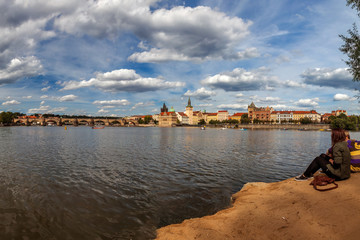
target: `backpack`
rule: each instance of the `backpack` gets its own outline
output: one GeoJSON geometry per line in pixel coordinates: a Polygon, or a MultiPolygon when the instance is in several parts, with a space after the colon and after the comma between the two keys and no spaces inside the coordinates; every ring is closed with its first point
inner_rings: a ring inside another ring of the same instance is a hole
{"type": "Polygon", "coordinates": [[[335,179],[327,176],[316,175],[313,180],[310,184],[311,185],[313,185],[314,189],[318,190],[319,191],[326,191],[334,189],[338,187],[338,185],[339,184],[335,183],[335,179]],[[318,188],[318,186],[325,186],[329,184],[334,184],[335,186],[327,188],[318,188]]]}

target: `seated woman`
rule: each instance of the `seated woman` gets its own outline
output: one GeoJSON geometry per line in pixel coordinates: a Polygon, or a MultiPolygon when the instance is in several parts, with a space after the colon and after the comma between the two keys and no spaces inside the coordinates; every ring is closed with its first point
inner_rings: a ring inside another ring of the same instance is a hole
{"type": "Polygon", "coordinates": [[[332,155],[322,154],[314,159],[302,175],[295,177],[295,180],[299,181],[306,180],[314,175],[313,174],[321,168],[324,173],[329,177],[333,178],[337,180],[341,180],[346,179],[350,177],[350,153],[346,139],[346,132],[342,129],[333,129],[331,134],[332,150],[332,155]]]}

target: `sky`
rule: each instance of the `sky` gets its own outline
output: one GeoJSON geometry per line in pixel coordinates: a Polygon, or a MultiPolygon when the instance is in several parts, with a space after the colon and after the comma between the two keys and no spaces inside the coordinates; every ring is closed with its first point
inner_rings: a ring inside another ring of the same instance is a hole
{"type": "Polygon", "coordinates": [[[347,6],[345,0],[305,0],[299,1],[287,0],[241,0],[237,1],[221,0],[186,1],[136,0],[0,0],[0,111],[20,112],[30,115],[36,113],[119,117],[159,113],[163,103],[179,112],[185,111],[189,96],[195,110],[211,112],[227,110],[231,113],[246,112],[252,101],[257,106],[270,106],[277,110],[317,110],[320,114],[339,109],[347,110],[348,114],[360,115],[360,104],[357,98],[360,83],[354,83],[345,63],[347,57],[339,49],[343,43],[338,34],[347,35],[347,30],[352,28],[352,24],[360,21],[356,11],[347,6]]]}

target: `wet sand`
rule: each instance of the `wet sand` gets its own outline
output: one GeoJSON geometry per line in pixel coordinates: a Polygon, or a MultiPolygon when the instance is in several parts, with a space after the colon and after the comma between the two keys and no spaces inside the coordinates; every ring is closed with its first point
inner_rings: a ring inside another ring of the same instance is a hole
{"type": "Polygon", "coordinates": [[[234,202],[232,206],[213,215],[186,220],[179,224],[170,225],[157,230],[157,239],[162,240],[189,240],[193,239],[204,240],[244,239],[248,240],[269,239],[299,239],[354,240],[360,239],[360,173],[354,173],[349,180],[336,182],[340,185],[337,189],[324,192],[316,191],[310,184],[311,180],[299,182],[292,178],[280,182],[270,183],[248,183],[238,192],[232,196],[234,202]]]}

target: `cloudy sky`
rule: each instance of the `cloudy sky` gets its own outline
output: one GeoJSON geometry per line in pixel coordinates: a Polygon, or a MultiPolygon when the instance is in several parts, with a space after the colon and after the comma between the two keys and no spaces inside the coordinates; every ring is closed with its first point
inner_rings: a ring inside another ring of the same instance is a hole
{"type": "Polygon", "coordinates": [[[360,114],[360,105],[355,97],[360,83],[354,83],[345,63],[346,56],[339,51],[342,41],[338,36],[347,32],[358,19],[356,12],[346,5],[346,0],[305,0],[299,1],[287,0],[243,0],[239,1],[217,0],[190,1],[132,0],[20,0],[14,1],[0,0],[0,110],[25,113],[83,114],[95,116],[123,116],[158,113],[164,101],[168,107],[173,106],[176,111],[184,111],[190,96],[194,110],[244,112],[252,101],[258,106],[272,106],[277,110],[316,110],[323,113],[338,109],[345,109],[351,114],[360,114]]]}

